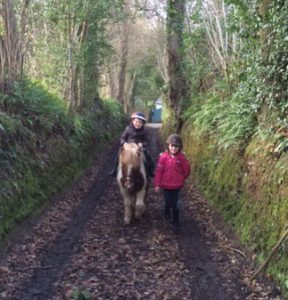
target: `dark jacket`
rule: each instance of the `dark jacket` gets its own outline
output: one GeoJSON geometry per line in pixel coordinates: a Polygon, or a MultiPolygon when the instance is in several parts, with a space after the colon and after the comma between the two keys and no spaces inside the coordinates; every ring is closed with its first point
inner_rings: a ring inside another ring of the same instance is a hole
{"type": "Polygon", "coordinates": [[[127,126],[121,137],[120,142],[121,147],[124,143],[142,143],[144,148],[147,148],[149,143],[148,142],[148,134],[144,126],[139,129],[137,129],[133,126],[132,122],[131,124],[127,126]]]}

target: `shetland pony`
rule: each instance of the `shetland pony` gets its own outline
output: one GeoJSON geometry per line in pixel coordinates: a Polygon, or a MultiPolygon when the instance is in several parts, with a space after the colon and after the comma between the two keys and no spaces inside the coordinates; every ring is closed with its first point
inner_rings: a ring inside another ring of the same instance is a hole
{"type": "Polygon", "coordinates": [[[145,156],[143,153],[135,143],[125,143],[121,148],[119,154],[119,163],[117,177],[118,184],[122,195],[124,200],[124,208],[125,212],[124,221],[125,224],[130,224],[131,220],[135,217],[137,219],[141,218],[145,210],[145,201],[147,189],[147,181],[145,165],[145,156]]]}

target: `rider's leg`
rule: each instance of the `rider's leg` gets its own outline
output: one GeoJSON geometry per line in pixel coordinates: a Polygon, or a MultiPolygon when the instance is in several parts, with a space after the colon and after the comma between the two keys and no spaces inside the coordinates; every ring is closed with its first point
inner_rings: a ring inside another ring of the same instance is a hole
{"type": "Polygon", "coordinates": [[[154,173],[155,165],[154,161],[149,151],[147,150],[145,150],[144,153],[146,158],[147,168],[146,167],[147,171],[149,177],[154,177],[154,173]]]}
{"type": "Polygon", "coordinates": [[[118,155],[116,155],[115,159],[114,157],[114,161],[113,168],[107,173],[110,175],[114,177],[118,176],[117,175],[117,173],[119,161],[118,155]]]}

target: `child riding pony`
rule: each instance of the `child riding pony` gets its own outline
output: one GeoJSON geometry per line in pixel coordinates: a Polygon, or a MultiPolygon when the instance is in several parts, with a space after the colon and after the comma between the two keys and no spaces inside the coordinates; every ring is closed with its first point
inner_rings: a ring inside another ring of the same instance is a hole
{"type": "Polygon", "coordinates": [[[119,164],[117,176],[117,180],[119,185],[121,194],[122,194],[124,201],[125,214],[124,221],[125,224],[129,224],[133,218],[141,218],[145,210],[145,201],[147,190],[147,180],[145,164],[145,157],[144,153],[140,150],[137,144],[133,143],[127,143],[122,146],[119,155],[119,164]]]}

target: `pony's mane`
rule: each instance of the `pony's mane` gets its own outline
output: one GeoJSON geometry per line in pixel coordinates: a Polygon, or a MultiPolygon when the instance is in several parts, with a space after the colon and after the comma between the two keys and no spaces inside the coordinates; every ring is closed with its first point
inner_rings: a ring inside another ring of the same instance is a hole
{"type": "Polygon", "coordinates": [[[130,164],[131,164],[135,167],[139,167],[141,155],[139,155],[139,151],[138,146],[134,143],[128,143],[124,145],[122,150],[120,154],[120,163],[125,165],[130,164]]]}

